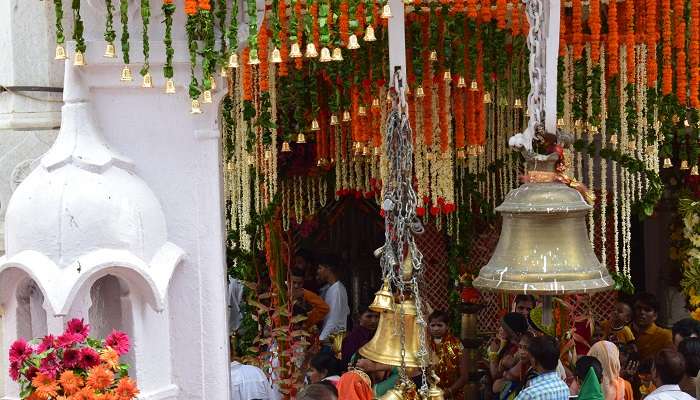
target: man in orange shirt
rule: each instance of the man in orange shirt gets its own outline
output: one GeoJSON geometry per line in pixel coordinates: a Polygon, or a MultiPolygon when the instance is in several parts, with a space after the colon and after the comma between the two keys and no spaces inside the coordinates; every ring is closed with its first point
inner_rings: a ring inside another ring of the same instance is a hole
{"type": "Polygon", "coordinates": [[[635,299],[633,307],[634,313],[634,318],[632,328],[634,335],[636,339],[636,343],[641,361],[653,359],[659,351],[665,348],[673,347],[672,334],[670,330],[658,326],[654,323],[657,320],[658,302],[655,296],[649,293],[640,293],[635,299]]]}
{"type": "Polygon", "coordinates": [[[304,289],[304,279],[305,273],[303,270],[293,269],[291,274],[292,288],[292,294],[295,301],[294,310],[294,315],[304,314],[308,318],[303,322],[304,327],[307,331],[311,329],[323,320],[328,313],[330,309],[321,297],[311,291],[304,289]]]}

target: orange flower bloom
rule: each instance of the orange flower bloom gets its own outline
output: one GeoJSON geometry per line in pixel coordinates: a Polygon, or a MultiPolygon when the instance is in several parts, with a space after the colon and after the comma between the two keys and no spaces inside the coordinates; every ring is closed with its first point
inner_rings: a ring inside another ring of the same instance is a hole
{"type": "Polygon", "coordinates": [[[35,389],[35,393],[41,398],[45,399],[49,397],[56,397],[59,388],[58,384],[54,378],[48,376],[41,373],[38,373],[32,380],[32,385],[35,389]]]}
{"type": "MultiPolygon", "coordinates": [[[[480,17],[481,22],[484,23],[488,23],[490,22],[492,17],[491,10],[491,0],[481,0],[480,17]]],[[[499,1],[503,1],[501,0],[497,0],[497,5],[499,1]]]]}
{"type": "Polygon", "coordinates": [[[661,4],[662,6],[662,37],[663,41],[662,54],[663,55],[662,60],[663,64],[662,69],[662,80],[661,91],[663,95],[667,95],[672,92],[673,84],[672,62],[671,35],[671,13],[670,0],[662,0],[661,4]]]}
{"type": "Polygon", "coordinates": [[[657,51],[656,53],[658,31],[657,14],[656,5],[657,7],[657,0],[646,0],[646,5],[645,9],[646,13],[646,33],[645,37],[648,51],[647,56],[647,83],[649,87],[655,87],[656,85],[658,69],[657,64],[657,51]]]}
{"type": "Polygon", "coordinates": [[[189,16],[195,15],[197,12],[197,0],[185,0],[184,7],[185,13],[189,16]]]}
{"type": "Polygon", "coordinates": [[[634,30],[635,26],[635,15],[634,0],[626,0],[624,5],[625,23],[626,31],[625,36],[627,79],[629,83],[634,83],[636,78],[635,55],[635,34],[634,30]]]}
{"type": "Polygon", "coordinates": [[[117,395],[120,400],[130,400],[134,398],[139,392],[134,381],[128,377],[123,377],[119,382],[115,390],[115,394],[117,395]]]}
{"type": "Polygon", "coordinates": [[[676,94],[681,105],[685,105],[687,100],[686,63],[685,43],[686,31],[686,27],[684,15],[685,2],[678,1],[674,1],[673,5],[674,25],[675,29],[674,36],[674,44],[673,46],[676,50],[676,94]]]}
{"type": "Polygon", "coordinates": [[[119,367],[119,355],[115,350],[110,347],[107,347],[100,352],[100,360],[104,363],[108,365],[111,369],[116,371],[119,367]]]}
{"type": "Polygon", "coordinates": [[[198,3],[199,8],[203,10],[210,11],[211,9],[211,7],[210,0],[199,0],[198,3]]]}
{"type": "Polygon", "coordinates": [[[70,400],[97,400],[97,397],[93,389],[86,387],[74,394],[74,395],[70,397],[70,400]]]}
{"type": "Polygon", "coordinates": [[[278,14],[280,28],[278,38],[279,38],[280,48],[279,48],[282,61],[278,66],[278,72],[279,76],[287,76],[288,72],[287,65],[288,58],[289,46],[287,42],[287,20],[286,1],[280,1],[278,5],[278,14]]]}
{"type": "Polygon", "coordinates": [[[515,0],[512,4],[511,28],[511,35],[516,36],[520,34],[520,17],[521,19],[519,0],[515,0]]]}
{"type": "Polygon", "coordinates": [[[83,378],[77,375],[71,370],[68,370],[63,372],[60,376],[59,382],[63,389],[64,395],[71,395],[79,391],[84,384],[83,378]]]}
{"type": "Polygon", "coordinates": [[[691,20],[690,29],[689,55],[690,75],[690,99],[690,103],[693,108],[700,108],[700,100],[699,96],[700,88],[700,0],[690,0],[690,16],[691,20]]]}
{"type": "Polygon", "coordinates": [[[478,0],[466,0],[466,3],[467,17],[471,19],[476,19],[477,17],[477,4],[478,0]]]}
{"type": "Polygon", "coordinates": [[[258,57],[260,61],[259,68],[259,86],[261,91],[266,92],[269,90],[269,68],[268,57],[269,35],[266,18],[264,18],[260,27],[258,34],[258,57]]]}
{"type": "Polygon", "coordinates": [[[173,4],[173,0],[163,0],[163,3],[166,4],[173,4]]]}
{"type": "Polygon", "coordinates": [[[507,0],[496,0],[496,13],[497,27],[500,31],[506,29],[507,24],[506,22],[507,4],[507,0]]]}
{"type": "Polygon", "coordinates": [[[103,365],[99,365],[94,367],[89,370],[88,375],[86,382],[87,386],[97,390],[102,390],[108,387],[113,383],[114,377],[114,373],[103,365]]]}
{"type": "Polygon", "coordinates": [[[340,5],[339,30],[340,38],[343,44],[347,46],[349,39],[349,4],[347,0],[343,0],[340,5]]]}
{"type": "Polygon", "coordinates": [[[572,21],[572,34],[573,56],[574,60],[578,60],[582,57],[583,49],[582,19],[582,5],[581,0],[573,0],[572,3],[573,16],[572,21]]]}
{"type": "Polygon", "coordinates": [[[608,65],[607,69],[610,77],[618,74],[619,70],[619,40],[617,14],[617,1],[610,1],[608,5],[608,16],[607,57],[608,65]]]}
{"type": "Polygon", "coordinates": [[[600,11],[600,0],[590,0],[590,9],[588,23],[591,32],[590,36],[591,48],[591,58],[594,64],[598,64],[600,57],[600,34],[601,30],[600,11]]]}
{"type": "Polygon", "coordinates": [[[242,53],[242,62],[243,72],[242,76],[243,86],[243,96],[244,100],[251,101],[253,96],[252,85],[253,80],[251,67],[248,62],[250,50],[247,46],[242,53]]]}

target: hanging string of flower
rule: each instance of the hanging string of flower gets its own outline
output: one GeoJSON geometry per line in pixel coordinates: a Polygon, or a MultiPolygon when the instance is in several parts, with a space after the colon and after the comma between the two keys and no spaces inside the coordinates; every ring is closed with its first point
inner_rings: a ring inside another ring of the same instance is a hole
{"type": "Polygon", "coordinates": [[[191,113],[196,114],[201,113],[199,98],[201,94],[199,83],[195,74],[195,70],[197,65],[198,45],[198,39],[197,35],[198,23],[197,15],[198,11],[198,5],[197,0],[185,0],[184,6],[184,10],[187,16],[186,29],[190,59],[190,73],[191,77],[188,89],[188,93],[191,100],[191,113]]]}
{"type": "Polygon", "coordinates": [[[75,51],[74,65],[79,66],[85,65],[85,61],[84,58],[86,50],[86,44],[84,38],[84,24],[80,12],[81,4],[80,0],[72,0],[73,22],[73,33],[72,38],[76,43],[75,51]]]}
{"type": "Polygon", "coordinates": [[[661,92],[663,95],[667,95],[671,94],[673,87],[672,60],[671,13],[671,0],[661,0],[662,14],[662,38],[663,42],[662,51],[662,64],[662,77],[661,92]]]}
{"type": "Polygon", "coordinates": [[[120,39],[121,43],[122,56],[124,64],[125,65],[120,78],[123,81],[132,81],[131,74],[128,64],[130,63],[130,47],[128,25],[128,0],[120,0],[120,20],[122,28],[121,37],[120,39]]]}
{"type": "Polygon", "coordinates": [[[54,0],[55,25],[56,35],[56,39],[55,60],[62,60],[66,58],[66,52],[64,47],[65,39],[62,20],[63,20],[63,9],[62,0],[54,0]]]}
{"type": "Polygon", "coordinates": [[[149,59],[150,51],[149,30],[150,18],[151,14],[150,9],[150,0],[141,0],[142,33],[142,46],[144,58],[144,64],[140,71],[140,73],[143,78],[143,87],[148,88],[152,87],[152,80],[150,72],[150,66],[149,59]]]}
{"type": "Polygon", "coordinates": [[[165,53],[166,57],[163,69],[163,74],[166,79],[166,93],[175,93],[175,86],[173,81],[174,73],[173,62],[174,52],[172,36],[173,16],[176,10],[176,6],[173,0],[163,0],[162,10],[164,14],[165,32],[164,37],[165,53]]]}
{"type": "Polygon", "coordinates": [[[104,38],[106,42],[106,47],[104,57],[111,58],[115,58],[115,51],[114,42],[116,38],[116,33],[114,29],[113,22],[114,5],[112,0],[105,0],[105,6],[106,14],[105,27],[104,38]]]}

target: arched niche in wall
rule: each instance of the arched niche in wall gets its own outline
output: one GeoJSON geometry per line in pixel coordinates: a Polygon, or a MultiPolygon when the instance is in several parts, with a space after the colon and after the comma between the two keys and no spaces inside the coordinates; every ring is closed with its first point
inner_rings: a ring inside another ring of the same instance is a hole
{"type": "Polygon", "coordinates": [[[42,292],[33,280],[27,277],[18,285],[16,293],[17,308],[16,317],[16,333],[18,338],[30,339],[44,336],[48,333],[47,324],[47,315],[44,306],[44,297],[42,292]]]}

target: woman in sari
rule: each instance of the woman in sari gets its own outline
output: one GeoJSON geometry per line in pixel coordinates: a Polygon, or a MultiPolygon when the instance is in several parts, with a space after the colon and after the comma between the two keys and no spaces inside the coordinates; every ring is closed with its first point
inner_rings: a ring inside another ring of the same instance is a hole
{"type": "Polygon", "coordinates": [[[369,375],[360,369],[352,367],[349,371],[343,374],[338,381],[336,387],[338,391],[338,395],[339,399],[348,400],[372,400],[374,395],[372,388],[372,383],[369,375]]]}
{"type": "Polygon", "coordinates": [[[603,368],[603,376],[602,383],[605,400],[633,400],[633,394],[631,384],[627,381],[620,377],[620,373],[621,367],[620,362],[619,351],[616,345],[608,341],[599,341],[592,346],[588,354],[599,360],[603,368]]]}

